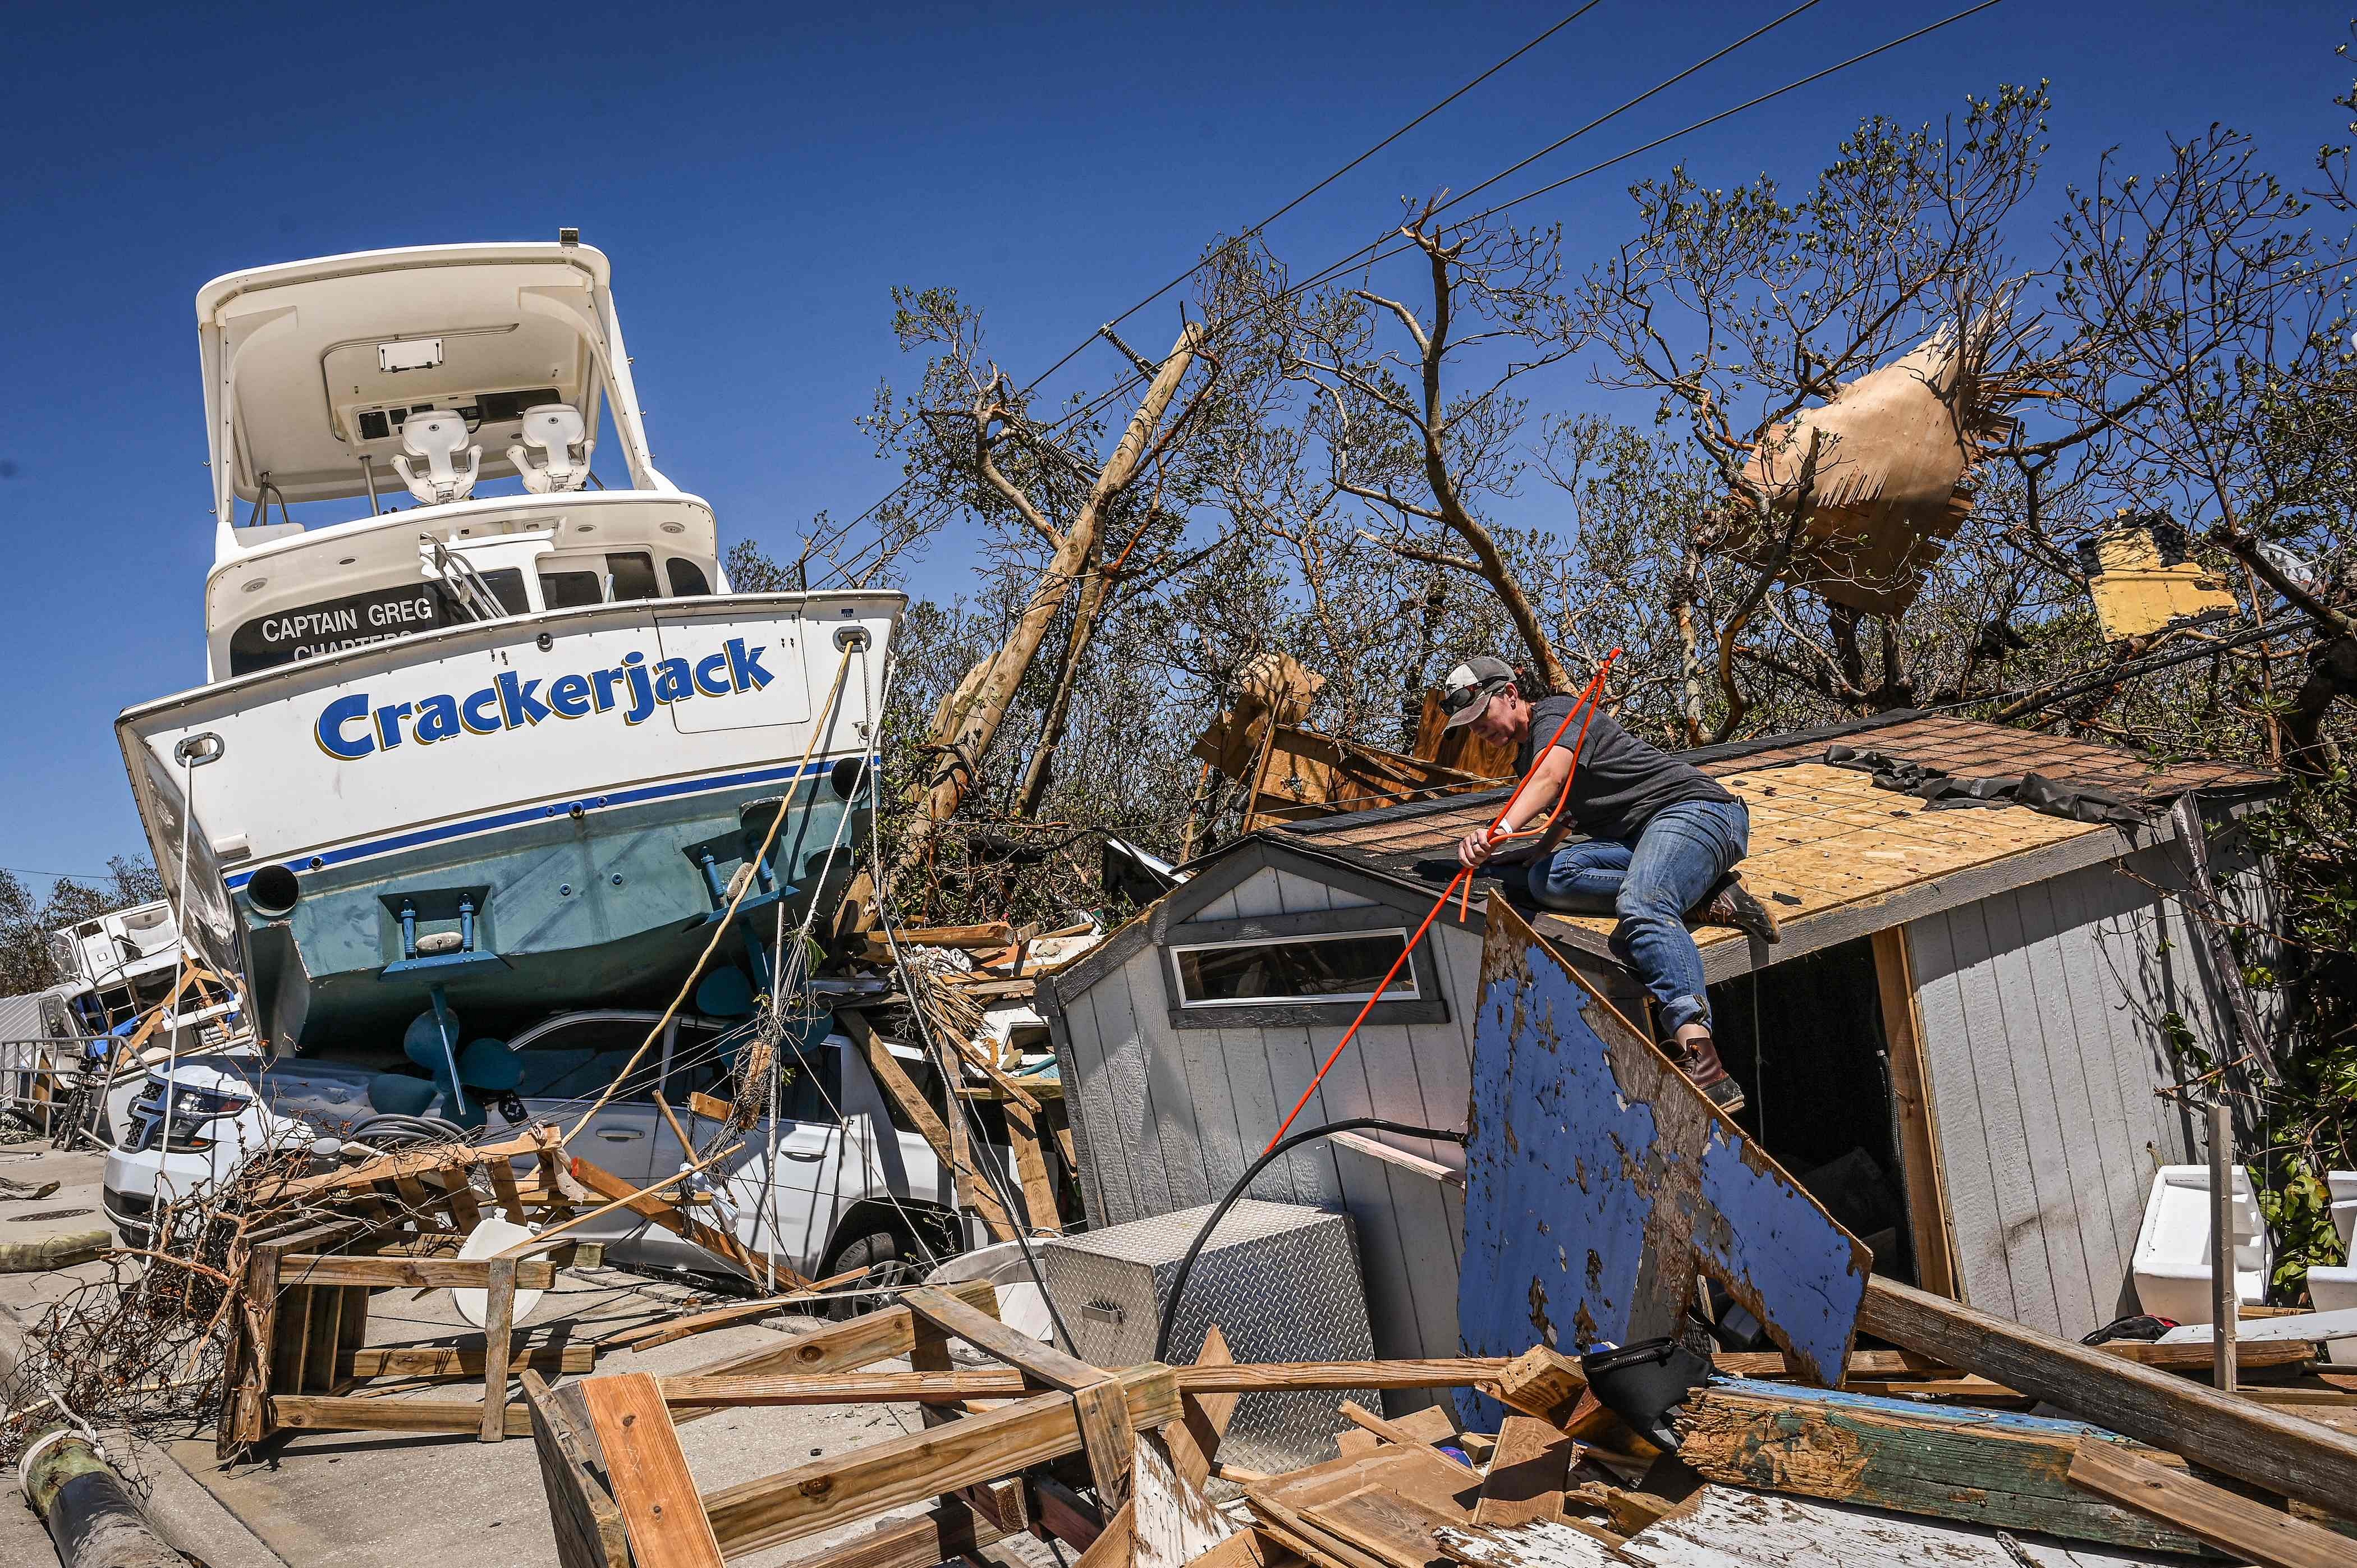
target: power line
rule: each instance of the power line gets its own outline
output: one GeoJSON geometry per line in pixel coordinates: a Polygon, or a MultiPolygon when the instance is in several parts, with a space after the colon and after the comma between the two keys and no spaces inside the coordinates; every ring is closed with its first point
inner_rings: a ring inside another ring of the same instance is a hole
{"type": "MultiPolygon", "coordinates": [[[[1534,49],[1596,7],[1602,0],[1588,0],[1478,75],[1237,235],[1229,244],[1240,243],[1260,232],[1534,49]]],[[[1196,269],[1191,265],[1108,321],[1105,328],[1116,327],[1190,276],[1196,269]]],[[[1091,346],[1100,334],[1091,332],[1022,389],[1027,394],[1091,346]]],[[[836,531],[834,539],[841,539],[909,487],[906,478],[888,495],[836,531]]]]}
{"type": "MultiPolygon", "coordinates": [[[[1601,0],[1589,0],[1531,40],[1328,176],[1228,242],[1224,249],[1247,241],[1491,78],[1594,8],[1601,0]]],[[[1196,269],[1191,265],[1106,323],[1107,328],[1117,326],[1192,275],[1196,269]]],[[[1096,338],[1092,334],[1028,383],[1024,390],[1028,393],[1084,350],[1096,338]]]]}
{"type": "MultiPolygon", "coordinates": [[[[1804,87],[1992,8],[2002,0],[1983,0],[1971,6],[1566,176],[1456,222],[1458,228],[1480,221],[1804,87]]],[[[1807,1],[1522,160],[1434,209],[1435,215],[1486,188],[1748,44],[1812,7],[1818,0],[1807,1]]],[[[1251,308],[1251,314],[1263,313],[1345,272],[1364,257],[1369,266],[1405,252],[1410,242],[1387,239],[1374,241],[1251,308]]],[[[1134,370],[1103,394],[1045,428],[1051,432],[1103,408],[1145,378],[1134,370]]],[[[839,539],[906,489],[912,481],[907,478],[834,536],[839,539]]],[[[1238,315],[1217,324],[1225,328],[1247,317],[1238,315]]],[[[863,548],[852,562],[864,563],[870,548],[863,548]]],[[[1028,384],[1034,388],[1054,367],[1028,384]]],[[[848,581],[849,570],[838,567],[838,573],[848,581]]]]}

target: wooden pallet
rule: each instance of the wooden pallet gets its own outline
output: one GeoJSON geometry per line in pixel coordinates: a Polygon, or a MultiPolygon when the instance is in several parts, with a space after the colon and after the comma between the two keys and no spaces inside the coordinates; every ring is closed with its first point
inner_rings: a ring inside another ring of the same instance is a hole
{"type": "Polygon", "coordinates": [[[554,1391],[534,1373],[524,1377],[526,1401],[564,1568],[703,1568],[809,1539],[930,1498],[928,1511],[825,1548],[806,1568],[927,1568],[1020,1530],[1085,1550],[1112,1534],[1108,1555],[1129,1544],[1186,1540],[1205,1525],[1199,1494],[1238,1393],[1257,1389],[1493,1385],[1508,1369],[1502,1359],[1232,1366],[1215,1335],[1197,1366],[1176,1369],[1157,1363],[1112,1371],[1080,1361],[999,1323],[987,1281],[910,1291],[901,1304],[677,1378],[602,1375],[554,1391]],[[699,1493],[679,1446],[675,1425],[715,1408],[917,1401],[929,1412],[926,1429],[734,1486],[699,1493]],[[947,1347],[953,1337],[999,1359],[998,1368],[952,1370],[947,1347]],[[866,1373],[861,1369],[902,1355],[912,1372],[866,1373]]]}

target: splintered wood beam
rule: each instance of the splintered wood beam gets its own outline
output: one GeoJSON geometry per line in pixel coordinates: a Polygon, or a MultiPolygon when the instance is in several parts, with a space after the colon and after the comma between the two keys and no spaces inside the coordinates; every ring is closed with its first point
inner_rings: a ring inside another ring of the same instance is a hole
{"type": "MultiPolygon", "coordinates": [[[[737,1555],[790,1541],[855,1520],[1082,1451],[1081,1422],[1070,1396],[1057,1391],[812,1463],[768,1477],[707,1493],[702,1502],[725,1554],[737,1555]]],[[[1158,1425],[1178,1416],[1178,1396],[1170,1368],[1150,1366],[1120,1375],[1119,1384],[1132,1428],[1158,1425]]]]}
{"type": "Polygon", "coordinates": [[[2357,1543],[2308,1521],[2139,1457],[2112,1444],[2091,1439],[2082,1442],[2067,1474],[2073,1484],[2173,1525],[2208,1545],[2274,1568],[2346,1568],[2357,1552],[2357,1543]]]}
{"type": "Polygon", "coordinates": [[[654,1380],[644,1373],[623,1373],[590,1379],[580,1385],[584,1405],[601,1446],[613,1498],[625,1520],[636,1568],[721,1568],[722,1555],[654,1380]]]}
{"type": "Polygon", "coordinates": [[[2357,1503],[2357,1436],[1999,1318],[1890,1281],[1871,1279],[1858,1322],[1863,1331],[2040,1398],[2110,1429],[2244,1481],[2346,1518],[2357,1503]]]}
{"type": "Polygon", "coordinates": [[[963,1136],[952,1133],[860,1013],[846,1011],[837,1015],[846,1031],[859,1047],[877,1081],[909,1117],[940,1160],[950,1166],[962,1201],[971,1203],[981,1216],[994,1240],[1016,1240],[1017,1230],[989,1181],[971,1164],[963,1136]]]}
{"type": "Polygon", "coordinates": [[[1537,1345],[1513,1360],[1498,1380],[1496,1397],[1509,1407],[1544,1421],[1566,1412],[1588,1386],[1587,1377],[1579,1363],[1544,1345],[1537,1345]]]}

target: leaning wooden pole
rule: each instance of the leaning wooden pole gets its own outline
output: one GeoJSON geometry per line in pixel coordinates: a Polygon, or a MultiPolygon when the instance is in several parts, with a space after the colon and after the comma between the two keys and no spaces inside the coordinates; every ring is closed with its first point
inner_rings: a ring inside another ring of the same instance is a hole
{"type": "Polygon", "coordinates": [[[972,688],[942,713],[931,742],[937,765],[910,792],[919,810],[900,852],[903,868],[922,863],[932,832],[954,814],[969,791],[1022,681],[1070,593],[1087,571],[1112,503],[1134,480],[1177,391],[1203,347],[1204,328],[1189,322],[1150,381],[1146,393],[1071,525],[1064,530],[1007,640],[968,678],[972,688]]]}

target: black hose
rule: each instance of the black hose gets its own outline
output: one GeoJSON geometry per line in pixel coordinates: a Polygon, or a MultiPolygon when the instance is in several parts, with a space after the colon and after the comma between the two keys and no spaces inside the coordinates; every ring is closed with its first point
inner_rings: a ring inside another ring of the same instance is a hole
{"type": "Polygon", "coordinates": [[[1300,1144],[1340,1133],[1369,1129],[1411,1137],[1465,1144],[1469,1135],[1463,1133],[1408,1125],[1372,1117],[1341,1120],[1289,1135],[1272,1145],[1243,1173],[1216,1206],[1193,1240],[1178,1266],[1160,1318],[1152,1360],[1167,1361],[1177,1314],[1187,1284],[1200,1251],[1222,1219],[1262,1170],[1278,1157],[1300,1144]]]}
{"type": "Polygon", "coordinates": [[[361,1122],[349,1135],[349,1141],[383,1149],[441,1142],[466,1142],[467,1131],[446,1119],[394,1113],[381,1113],[361,1122]]]}

